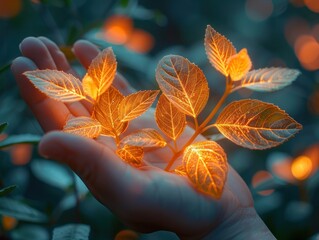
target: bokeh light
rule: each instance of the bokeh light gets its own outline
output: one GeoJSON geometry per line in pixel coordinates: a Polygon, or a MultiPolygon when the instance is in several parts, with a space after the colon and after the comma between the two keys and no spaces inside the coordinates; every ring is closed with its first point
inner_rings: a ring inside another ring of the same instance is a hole
{"type": "Polygon", "coordinates": [[[22,8],[22,1],[20,0],[0,0],[0,18],[11,18],[17,16],[20,12],[22,8]]]}
{"type": "Polygon", "coordinates": [[[131,34],[133,30],[133,22],[131,18],[127,16],[123,15],[113,15],[106,20],[104,26],[104,36],[107,41],[114,44],[118,44],[120,45],[126,43],[130,37],[131,34]]]}
{"type": "MultiPolygon", "coordinates": [[[[273,178],[272,174],[267,171],[262,170],[255,173],[252,179],[252,186],[255,188],[262,183],[267,181],[273,178]]],[[[272,189],[268,190],[258,191],[259,194],[265,196],[272,194],[274,191],[275,190],[272,189]]]]}
{"type": "Polygon", "coordinates": [[[19,144],[15,145],[10,148],[10,152],[12,163],[16,165],[24,165],[28,163],[31,159],[32,155],[32,149],[33,149],[32,145],[28,144],[19,144]]]}
{"type": "Polygon", "coordinates": [[[247,16],[253,20],[256,21],[263,21],[270,17],[273,11],[273,5],[272,1],[266,0],[247,0],[246,3],[245,7],[247,16]]]}
{"type": "Polygon", "coordinates": [[[318,13],[319,13],[319,1],[317,0],[304,0],[305,5],[312,11],[318,13]]]}
{"type": "Polygon", "coordinates": [[[146,53],[150,51],[153,48],[154,44],[154,37],[149,33],[143,30],[139,29],[135,29],[131,35],[129,40],[128,41],[125,45],[129,50],[139,53],[146,53]]]}
{"type": "Polygon", "coordinates": [[[5,231],[9,231],[15,228],[18,222],[14,217],[3,215],[2,218],[2,226],[5,231]]]}
{"type": "Polygon", "coordinates": [[[312,162],[310,158],[302,155],[293,160],[292,164],[291,165],[291,171],[294,177],[298,180],[304,180],[308,178],[312,171],[312,162]]]}
{"type": "Polygon", "coordinates": [[[294,49],[297,57],[300,62],[305,69],[312,71],[319,69],[319,44],[316,40],[312,35],[303,35],[299,36],[294,45],[294,49]]]}

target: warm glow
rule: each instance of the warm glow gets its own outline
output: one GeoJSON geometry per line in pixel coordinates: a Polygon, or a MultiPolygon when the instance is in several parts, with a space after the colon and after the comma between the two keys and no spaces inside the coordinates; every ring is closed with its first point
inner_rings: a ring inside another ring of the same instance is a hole
{"type": "Polygon", "coordinates": [[[291,171],[294,177],[299,180],[305,180],[311,174],[312,170],[312,162],[310,158],[306,156],[299,156],[299,157],[293,160],[291,167],[291,171]]]}
{"type": "Polygon", "coordinates": [[[16,227],[16,226],[18,222],[16,219],[10,216],[2,216],[2,226],[4,230],[9,231],[16,227]]]}
{"type": "MultiPolygon", "coordinates": [[[[272,179],[274,177],[267,171],[259,171],[253,176],[252,181],[252,186],[255,188],[262,183],[267,181],[268,180],[272,179]]],[[[261,195],[266,196],[271,194],[275,191],[272,189],[268,190],[260,191],[258,193],[261,195]]]]}
{"type": "Polygon", "coordinates": [[[20,0],[0,0],[0,18],[11,18],[17,16],[20,12],[22,8],[22,1],[20,0]]]}
{"type": "Polygon", "coordinates": [[[153,48],[154,44],[154,37],[149,33],[143,30],[139,29],[135,29],[129,39],[125,46],[132,51],[139,53],[146,53],[150,51],[153,48]]]}
{"type": "Polygon", "coordinates": [[[19,144],[12,146],[12,147],[10,151],[12,163],[16,165],[24,165],[28,163],[31,159],[32,153],[32,145],[28,144],[19,144]]]}
{"type": "Polygon", "coordinates": [[[319,13],[319,1],[317,0],[304,0],[305,5],[312,11],[318,13],[319,13]]]}
{"type": "Polygon", "coordinates": [[[304,5],[304,0],[290,0],[290,3],[296,7],[303,7],[304,5]]]}
{"type": "Polygon", "coordinates": [[[130,37],[131,34],[133,30],[133,23],[132,19],[126,16],[122,15],[113,15],[106,20],[104,26],[104,36],[107,41],[114,44],[118,44],[120,45],[126,43],[130,37]]]}
{"type": "Polygon", "coordinates": [[[310,70],[315,70],[319,69],[319,44],[313,36],[309,35],[301,35],[303,36],[299,36],[294,46],[295,52],[300,62],[305,69],[310,70]]]}
{"type": "Polygon", "coordinates": [[[290,45],[292,45],[293,46],[295,42],[300,35],[304,35],[309,34],[311,30],[308,22],[304,19],[300,17],[292,17],[294,18],[290,18],[285,25],[285,36],[290,45]]]}
{"type": "Polygon", "coordinates": [[[137,240],[139,239],[139,235],[135,232],[131,230],[123,230],[119,232],[118,232],[114,239],[115,240],[137,240]]]}
{"type": "Polygon", "coordinates": [[[248,17],[255,21],[263,21],[270,17],[273,11],[273,6],[272,1],[266,0],[247,0],[245,6],[248,17]]]}

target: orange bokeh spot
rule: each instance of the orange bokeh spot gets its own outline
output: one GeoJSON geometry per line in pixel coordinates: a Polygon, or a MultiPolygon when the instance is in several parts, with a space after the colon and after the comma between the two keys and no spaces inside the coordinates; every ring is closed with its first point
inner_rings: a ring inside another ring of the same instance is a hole
{"type": "Polygon", "coordinates": [[[296,7],[303,7],[304,5],[304,0],[290,0],[290,3],[294,5],[296,7]]]}
{"type": "Polygon", "coordinates": [[[150,51],[154,45],[154,37],[149,33],[143,30],[139,29],[135,29],[132,34],[130,38],[126,44],[124,45],[130,50],[139,53],[146,53],[150,51]]]}
{"type": "Polygon", "coordinates": [[[295,159],[293,161],[291,165],[291,171],[294,177],[298,180],[304,180],[308,178],[312,171],[312,162],[310,158],[306,156],[302,155],[295,159]]]}
{"type": "Polygon", "coordinates": [[[0,0],[0,18],[11,18],[17,16],[20,12],[22,8],[22,1],[20,0],[0,0]]]}
{"type": "Polygon", "coordinates": [[[301,35],[305,35],[310,33],[311,30],[309,25],[307,21],[304,19],[300,17],[295,17],[288,20],[285,26],[284,33],[285,31],[285,36],[290,45],[293,45],[298,37],[301,35]]]}
{"type": "Polygon", "coordinates": [[[104,36],[107,41],[114,44],[118,44],[120,45],[126,43],[130,37],[131,34],[133,30],[133,23],[132,19],[126,16],[122,15],[113,15],[106,20],[104,26],[104,36]]]}
{"type": "Polygon", "coordinates": [[[31,159],[32,153],[32,145],[28,144],[18,144],[13,146],[12,146],[10,151],[12,163],[16,165],[24,165],[28,163],[31,159]]]}
{"type": "Polygon", "coordinates": [[[312,11],[318,13],[319,13],[319,1],[317,0],[304,0],[305,5],[312,11]]]}
{"type": "MultiPolygon", "coordinates": [[[[260,171],[256,172],[252,179],[252,185],[255,189],[261,183],[273,178],[273,176],[267,171],[261,170],[263,171],[260,171]]],[[[268,190],[265,190],[257,192],[261,195],[266,196],[271,194],[275,191],[272,189],[268,190]]]]}
{"type": "Polygon", "coordinates": [[[14,218],[10,216],[2,216],[2,226],[5,231],[9,231],[15,228],[18,222],[17,219],[14,218]]]}
{"type": "Polygon", "coordinates": [[[139,239],[139,235],[135,232],[131,230],[124,230],[120,231],[115,237],[114,240],[137,240],[139,239]]]}
{"type": "Polygon", "coordinates": [[[309,35],[300,35],[294,45],[295,52],[300,62],[305,69],[310,70],[315,70],[319,69],[319,44],[313,36],[309,35]]]}
{"type": "Polygon", "coordinates": [[[246,0],[246,6],[245,4],[246,11],[246,13],[250,19],[257,21],[263,21],[270,17],[273,11],[273,5],[272,1],[266,0],[246,0]]]}

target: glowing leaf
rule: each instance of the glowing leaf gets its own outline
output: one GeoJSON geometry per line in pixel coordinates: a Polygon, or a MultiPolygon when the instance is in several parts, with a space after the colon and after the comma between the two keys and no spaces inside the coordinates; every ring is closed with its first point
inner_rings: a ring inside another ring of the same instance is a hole
{"type": "Polygon", "coordinates": [[[64,132],[71,133],[73,134],[91,138],[95,138],[99,136],[102,130],[102,128],[101,124],[97,121],[91,118],[87,117],[77,117],[69,120],[67,122],[63,129],[64,132]]]}
{"type": "Polygon", "coordinates": [[[166,142],[162,136],[154,129],[147,128],[145,129],[139,130],[123,138],[120,143],[121,146],[127,145],[143,147],[165,147],[167,143],[166,142]]]}
{"type": "Polygon", "coordinates": [[[142,161],[144,153],[143,149],[142,147],[126,145],[124,147],[117,150],[116,152],[118,156],[126,162],[135,167],[139,167],[142,165],[142,161]]]}
{"type": "Polygon", "coordinates": [[[252,90],[258,91],[267,92],[278,90],[283,88],[289,85],[300,75],[300,71],[294,69],[280,68],[262,68],[264,69],[253,70],[249,72],[239,81],[234,82],[233,91],[243,87],[248,88],[252,90]]]}
{"type": "Polygon", "coordinates": [[[157,104],[155,115],[156,122],[159,128],[169,137],[174,140],[176,140],[181,134],[183,132],[186,125],[186,115],[178,110],[165,96],[166,95],[161,95],[157,104]]]}
{"type": "Polygon", "coordinates": [[[159,92],[158,90],[147,90],[145,91],[140,91],[127,96],[122,100],[119,106],[119,116],[122,122],[133,120],[141,115],[150,108],[155,99],[159,92]]]}
{"type": "Polygon", "coordinates": [[[214,67],[225,76],[229,76],[228,67],[228,59],[232,56],[236,54],[236,49],[228,39],[219,33],[215,31],[212,27],[208,25],[206,29],[205,40],[205,48],[207,56],[209,60],[213,67],[214,67]]]}
{"type": "Polygon", "coordinates": [[[239,80],[246,75],[251,68],[252,67],[252,63],[246,49],[242,49],[239,53],[234,55],[228,59],[228,71],[230,76],[233,81],[235,81],[239,80]]]}
{"type": "Polygon", "coordinates": [[[193,184],[200,190],[218,199],[220,198],[225,184],[228,170],[227,159],[226,155],[222,147],[215,142],[211,141],[204,141],[195,143],[187,147],[184,152],[183,158],[183,162],[187,175],[193,184]]]}
{"type": "Polygon", "coordinates": [[[180,165],[178,166],[173,170],[173,174],[174,173],[181,176],[185,176],[187,177],[186,169],[185,169],[184,165],[180,165]]]}
{"type": "Polygon", "coordinates": [[[191,116],[196,117],[206,105],[209,95],[209,90],[207,81],[205,76],[200,68],[185,58],[180,56],[173,55],[169,55],[162,58],[157,67],[156,72],[156,79],[158,83],[160,88],[171,103],[176,107],[182,112],[186,114],[191,116]]]}
{"type": "Polygon", "coordinates": [[[105,92],[111,85],[114,79],[116,73],[117,63],[113,52],[110,47],[105,49],[96,57],[95,57],[90,65],[87,73],[82,80],[83,88],[86,94],[93,98],[95,100],[97,100],[99,96],[105,92]]]}
{"type": "Polygon", "coordinates": [[[110,136],[115,137],[120,135],[127,128],[128,124],[127,122],[121,122],[119,116],[119,112],[118,110],[120,102],[124,99],[124,96],[115,88],[112,85],[109,89],[100,96],[99,100],[94,107],[93,117],[99,121],[102,125],[102,130],[101,134],[110,136]]]}
{"type": "Polygon", "coordinates": [[[286,141],[300,130],[303,127],[282,110],[273,104],[262,102],[258,100],[247,99],[230,103],[220,114],[216,122],[216,126],[224,136],[233,142],[243,147],[254,149],[267,149],[278,145],[286,141]]]}
{"type": "Polygon", "coordinates": [[[35,87],[48,96],[54,99],[64,102],[73,102],[78,101],[85,98],[82,88],[80,80],[75,77],[71,74],[68,74],[64,72],[55,70],[36,70],[32,71],[28,71],[23,74],[33,83],[35,87]]]}

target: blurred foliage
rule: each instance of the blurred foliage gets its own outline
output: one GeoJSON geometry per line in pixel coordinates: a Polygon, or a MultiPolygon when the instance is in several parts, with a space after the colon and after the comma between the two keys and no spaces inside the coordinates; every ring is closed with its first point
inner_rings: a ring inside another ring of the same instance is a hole
{"type": "Polygon", "coordinates": [[[319,173],[317,169],[319,164],[319,70],[319,17],[318,12],[319,4],[317,0],[251,0],[225,1],[165,0],[160,1],[131,0],[0,0],[0,104],[0,130],[5,132],[0,135],[0,147],[5,147],[0,152],[0,211],[1,219],[0,239],[63,239],[57,236],[72,236],[68,239],[77,239],[68,232],[81,235],[85,240],[90,230],[90,239],[110,239],[127,234],[144,239],[176,239],[176,235],[166,232],[139,235],[129,230],[110,212],[93,198],[79,178],[64,166],[40,158],[32,145],[37,143],[42,132],[38,124],[20,97],[13,78],[9,70],[11,61],[19,55],[19,43],[27,36],[45,36],[56,42],[72,63],[79,74],[84,73],[72,53],[72,44],[79,39],[88,39],[102,48],[112,45],[119,63],[119,71],[138,89],[156,89],[154,73],[158,60],[166,54],[177,54],[185,56],[203,69],[210,83],[211,95],[211,105],[215,103],[223,90],[224,84],[220,75],[212,70],[206,58],[203,43],[204,31],[208,23],[234,42],[238,49],[246,47],[252,59],[255,68],[271,66],[283,66],[300,69],[303,74],[293,84],[282,91],[269,94],[257,94],[247,90],[242,90],[232,96],[229,101],[242,98],[255,98],[274,103],[287,111],[294,119],[303,124],[304,128],[295,138],[275,149],[261,152],[242,149],[224,140],[219,141],[227,151],[230,163],[240,174],[251,188],[257,210],[277,239],[318,239],[319,225],[319,173]],[[309,171],[300,180],[291,170],[295,160],[302,155],[311,160],[299,161],[297,167],[298,171],[309,171]]]}

